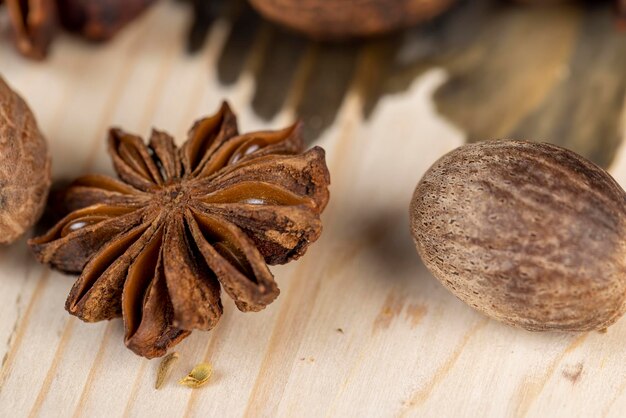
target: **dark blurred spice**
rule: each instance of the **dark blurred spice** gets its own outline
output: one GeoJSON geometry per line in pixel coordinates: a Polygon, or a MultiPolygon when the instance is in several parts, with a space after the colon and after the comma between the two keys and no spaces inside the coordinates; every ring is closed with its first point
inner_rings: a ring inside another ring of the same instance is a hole
{"type": "Polygon", "coordinates": [[[15,44],[20,53],[28,57],[35,59],[43,59],[46,55],[56,30],[57,22],[56,5],[54,0],[6,0],[6,5],[10,18],[15,44]]]}
{"type": "Polygon", "coordinates": [[[108,40],[127,24],[138,16],[150,6],[156,2],[155,0],[57,0],[58,4],[60,20],[63,26],[69,30],[80,34],[88,39],[98,41],[108,40]]]}
{"type": "Polygon", "coordinates": [[[615,5],[616,11],[618,18],[618,23],[621,29],[626,30],[626,0],[616,0],[615,5]]]}
{"type": "Polygon", "coordinates": [[[189,53],[194,53],[199,51],[203,47],[205,40],[212,25],[215,20],[219,15],[224,2],[224,0],[187,0],[192,3],[193,11],[193,19],[189,31],[187,45],[187,49],[189,53]]]}
{"type": "Polygon", "coordinates": [[[42,59],[46,57],[55,34],[59,22],[69,31],[77,33],[90,40],[99,41],[108,40],[158,0],[4,0],[0,0],[0,5],[5,4],[9,14],[16,47],[21,54],[33,59],[42,59]]]}

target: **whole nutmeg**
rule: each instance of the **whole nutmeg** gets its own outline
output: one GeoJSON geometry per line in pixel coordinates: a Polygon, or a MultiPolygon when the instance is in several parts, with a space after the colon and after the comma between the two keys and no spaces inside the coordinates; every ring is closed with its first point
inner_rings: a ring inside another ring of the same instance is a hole
{"type": "Polygon", "coordinates": [[[9,243],[14,241],[39,219],[44,208],[51,181],[51,165],[46,142],[38,128],[34,117],[27,105],[0,77],[0,243],[9,243]]]}
{"type": "Polygon", "coordinates": [[[626,194],[606,171],[573,152],[553,145],[518,141],[505,140],[486,142],[463,146],[444,156],[429,169],[416,188],[410,207],[411,227],[417,249],[428,269],[457,297],[492,318],[533,331],[553,330],[574,331],[601,330],[615,322],[626,310],[626,194]]]}
{"type": "Polygon", "coordinates": [[[317,0],[249,0],[253,7],[268,19],[318,39],[337,39],[368,36],[387,32],[417,24],[437,16],[452,6],[457,0],[345,0],[339,1],[317,0]]]}

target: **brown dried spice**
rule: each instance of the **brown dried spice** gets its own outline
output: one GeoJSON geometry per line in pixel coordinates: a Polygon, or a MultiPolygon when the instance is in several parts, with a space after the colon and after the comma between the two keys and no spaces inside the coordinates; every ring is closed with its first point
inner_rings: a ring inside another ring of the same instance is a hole
{"type": "MultiPolygon", "coordinates": [[[[89,0],[5,0],[9,15],[17,49],[25,56],[35,59],[42,59],[46,56],[58,26],[59,22],[67,29],[80,34],[89,40],[102,41],[109,39],[153,4],[157,0],[101,0],[97,1],[89,0]]],[[[4,1],[0,0],[0,6],[4,1]]]]}
{"type": "Polygon", "coordinates": [[[606,171],[571,151],[554,145],[522,141],[498,140],[465,145],[443,156],[425,174],[416,188],[410,208],[411,228],[416,247],[426,267],[458,298],[492,318],[533,331],[565,331],[584,332],[603,329],[611,325],[626,312],[626,261],[624,254],[626,247],[626,193],[606,171]]]}
{"type": "Polygon", "coordinates": [[[39,131],[34,117],[27,105],[0,77],[0,243],[9,243],[14,241],[39,219],[44,207],[50,186],[50,160],[45,139],[39,131]]]}
{"type": "Polygon", "coordinates": [[[43,59],[46,55],[51,42],[57,27],[56,2],[53,0],[7,0],[5,1],[9,15],[17,49],[25,56],[35,59],[43,59]]]}
{"type": "Polygon", "coordinates": [[[79,33],[87,39],[98,41],[103,41],[111,38],[128,23],[137,17],[157,0],[102,0],[98,1],[86,0],[57,0],[59,9],[60,20],[64,27],[71,31],[79,33]]]}
{"type": "Polygon", "coordinates": [[[301,256],[321,232],[320,214],[328,202],[329,175],[323,149],[316,147],[304,153],[299,124],[277,132],[261,132],[238,135],[236,117],[226,103],[216,115],[197,121],[190,131],[187,142],[179,149],[168,134],[154,130],[148,146],[137,136],[116,129],[110,130],[109,149],[115,169],[122,181],[99,175],[89,175],[76,180],[67,192],[66,203],[72,212],[44,235],[29,241],[39,260],[65,272],[82,272],[67,300],[66,309],[86,322],[94,322],[123,316],[126,345],[137,354],[150,358],[160,356],[195,329],[211,330],[222,315],[220,287],[232,298],[241,311],[259,311],[275,299],[280,292],[266,264],[284,264],[301,256]]]}

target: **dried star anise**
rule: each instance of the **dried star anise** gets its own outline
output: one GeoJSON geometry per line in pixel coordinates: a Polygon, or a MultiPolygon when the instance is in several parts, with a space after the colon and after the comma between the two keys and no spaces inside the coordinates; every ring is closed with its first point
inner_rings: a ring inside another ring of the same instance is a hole
{"type": "Polygon", "coordinates": [[[6,5],[9,15],[17,49],[25,56],[35,59],[43,59],[46,55],[50,44],[57,26],[57,17],[56,2],[53,0],[5,0],[6,5]]]}
{"type": "Polygon", "coordinates": [[[46,234],[29,241],[39,260],[65,272],[82,272],[70,293],[65,308],[88,323],[123,316],[126,345],[137,354],[150,358],[161,355],[195,329],[208,330],[214,327],[222,314],[220,287],[230,296],[241,311],[258,311],[273,301],[280,293],[266,264],[281,264],[300,257],[321,232],[320,215],[327,203],[329,179],[324,152],[319,146],[303,153],[299,124],[277,132],[261,132],[238,135],[235,115],[225,103],[216,115],[195,123],[184,146],[177,148],[169,134],[154,130],[148,146],[137,136],[115,129],[110,131],[109,150],[120,181],[102,175],[88,175],[77,180],[68,190],[66,200],[70,213],[46,234]]]}

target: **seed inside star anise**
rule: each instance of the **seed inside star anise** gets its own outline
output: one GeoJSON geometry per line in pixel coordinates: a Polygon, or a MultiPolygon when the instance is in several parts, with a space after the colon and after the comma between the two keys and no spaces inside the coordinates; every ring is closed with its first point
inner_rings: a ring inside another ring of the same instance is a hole
{"type": "Polygon", "coordinates": [[[303,153],[299,124],[277,132],[261,132],[238,135],[235,115],[225,103],[216,115],[197,121],[190,131],[188,139],[179,149],[168,134],[154,130],[147,147],[141,138],[118,129],[111,130],[108,141],[114,167],[121,181],[101,175],[90,175],[77,179],[66,193],[65,203],[71,212],[44,235],[29,241],[39,260],[65,272],[81,273],[68,298],[65,309],[89,323],[123,316],[126,345],[137,354],[150,358],[160,356],[195,329],[208,330],[214,327],[222,314],[220,287],[230,296],[241,311],[260,311],[278,296],[279,290],[267,265],[286,263],[301,256],[321,232],[320,214],[328,202],[329,175],[323,149],[316,147],[303,153]]]}

